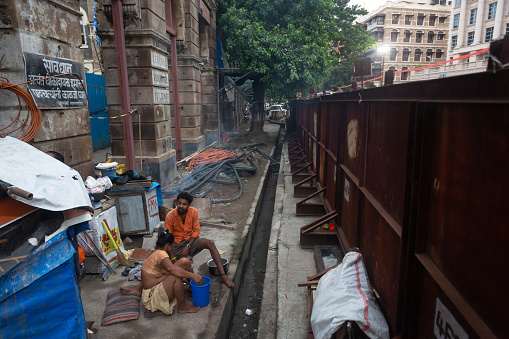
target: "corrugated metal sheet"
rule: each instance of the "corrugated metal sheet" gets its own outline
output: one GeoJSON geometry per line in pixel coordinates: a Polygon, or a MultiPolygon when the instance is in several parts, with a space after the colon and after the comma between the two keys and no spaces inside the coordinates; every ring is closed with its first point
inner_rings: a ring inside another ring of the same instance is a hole
{"type": "Polygon", "coordinates": [[[445,337],[478,338],[508,337],[509,331],[504,321],[509,298],[505,286],[509,277],[505,265],[509,260],[509,255],[505,247],[509,238],[508,177],[509,121],[509,69],[494,73],[481,73],[458,77],[405,84],[332,95],[298,103],[296,113],[296,134],[319,187],[327,187],[325,198],[330,210],[337,212],[337,235],[342,243],[361,248],[372,283],[381,296],[382,305],[393,336],[400,335],[404,338],[442,338],[445,330],[445,337]]]}
{"type": "Polygon", "coordinates": [[[108,107],[106,93],[105,77],[101,75],[86,73],[86,78],[88,94],[90,103],[89,107],[90,113],[91,131],[90,136],[92,137],[93,149],[95,151],[109,147],[111,143],[109,126],[108,111],[108,107]]]}

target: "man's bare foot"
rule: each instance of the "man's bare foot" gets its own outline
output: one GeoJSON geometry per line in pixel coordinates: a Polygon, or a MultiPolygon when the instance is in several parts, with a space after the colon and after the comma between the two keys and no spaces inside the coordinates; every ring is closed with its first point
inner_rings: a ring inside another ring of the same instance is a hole
{"type": "Polygon", "coordinates": [[[228,278],[226,274],[222,274],[220,277],[221,282],[225,284],[228,288],[230,288],[234,287],[234,283],[229,279],[228,278]]]}
{"type": "Polygon", "coordinates": [[[141,296],[141,284],[137,285],[139,286],[124,286],[120,287],[120,290],[123,295],[130,295],[141,296]]]}
{"type": "Polygon", "coordinates": [[[178,305],[177,312],[180,313],[197,313],[200,309],[200,307],[192,305],[186,303],[181,306],[182,305],[178,305]]]}

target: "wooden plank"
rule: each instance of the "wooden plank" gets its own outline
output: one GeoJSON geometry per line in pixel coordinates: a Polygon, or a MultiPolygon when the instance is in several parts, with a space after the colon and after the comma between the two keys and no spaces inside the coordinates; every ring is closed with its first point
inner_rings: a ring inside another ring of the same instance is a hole
{"type": "Polygon", "coordinates": [[[321,278],[324,274],[340,265],[343,262],[339,262],[335,265],[334,265],[327,269],[316,274],[312,276],[308,277],[308,281],[313,281],[321,278]]]}
{"type": "Polygon", "coordinates": [[[13,260],[17,262],[19,262],[20,259],[23,259],[27,257],[27,255],[23,255],[25,256],[12,257],[3,259],[0,259],[0,262],[5,262],[13,260]]]}

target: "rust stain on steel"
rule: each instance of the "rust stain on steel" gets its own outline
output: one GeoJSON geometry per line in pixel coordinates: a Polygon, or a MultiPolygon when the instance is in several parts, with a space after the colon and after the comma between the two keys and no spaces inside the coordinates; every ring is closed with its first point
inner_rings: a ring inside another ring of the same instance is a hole
{"type": "Polygon", "coordinates": [[[427,155],[427,171],[423,183],[430,192],[427,202],[430,208],[423,210],[428,216],[425,226],[427,240],[424,249],[433,263],[477,312],[482,319],[501,337],[509,336],[509,330],[503,324],[509,297],[506,292],[508,273],[500,267],[506,267],[509,256],[504,250],[509,234],[507,223],[509,219],[508,197],[509,177],[507,173],[507,155],[509,151],[509,143],[507,135],[509,128],[509,105],[496,104],[486,105],[466,105],[448,104],[437,107],[437,113],[432,125],[433,131],[433,146],[427,155]]]}
{"type": "Polygon", "coordinates": [[[351,159],[355,159],[358,155],[359,150],[358,139],[359,130],[358,127],[358,121],[357,119],[353,119],[348,123],[347,132],[347,143],[348,155],[351,159]]]}
{"type": "Polygon", "coordinates": [[[358,102],[358,92],[342,93],[329,98],[298,102],[297,132],[309,162],[319,156],[317,182],[326,185],[325,204],[338,212],[338,233],[343,248],[345,243],[361,248],[372,283],[380,294],[392,335],[411,338],[432,338],[435,299],[438,295],[473,338],[490,337],[509,337],[509,330],[505,324],[505,305],[509,304],[509,297],[505,287],[509,274],[504,268],[509,259],[509,254],[504,251],[509,234],[507,223],[509,219],[508,195],[509,178],[507,174],[509,146],[507,134],[509,130],[509,69],[493,73],[482,73],[424,82],[418,82],[363,91],[363,103],[358,102]],[[420,263],[416,258],[427,258],[429,265],[420,263]],[[349,193],[346,199],[345,180],[349,182],[349,193]],[[319,116],[314,120],[319,107],[319,116]]]}

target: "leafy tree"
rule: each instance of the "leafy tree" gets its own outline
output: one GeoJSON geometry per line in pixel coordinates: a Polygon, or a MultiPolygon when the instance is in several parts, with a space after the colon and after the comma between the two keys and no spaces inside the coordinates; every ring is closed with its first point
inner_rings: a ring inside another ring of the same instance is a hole
{"type": "Polygon", "coordinates": [[[366,49],[371,43],[371,38],[368,32],[363,29],[361,24],[352,24],[356,17],[368,13],[358,6],[348,6],[348,0],[218,0],[220,33],[225,47],[224,57],[231,63],[247,71],[254,71],[253,82],[254,99],[253,114],[250,131],[254,133],[262,131],[264,119],[263,105],[266,90],[275,98],[293,98],[298,91],[306,93],[309,87],[317,87],[325,81],[333,64],[338,64],[338,60],[350,64],[357,54],[366,49]]]}

